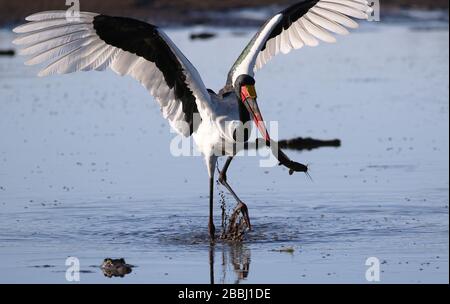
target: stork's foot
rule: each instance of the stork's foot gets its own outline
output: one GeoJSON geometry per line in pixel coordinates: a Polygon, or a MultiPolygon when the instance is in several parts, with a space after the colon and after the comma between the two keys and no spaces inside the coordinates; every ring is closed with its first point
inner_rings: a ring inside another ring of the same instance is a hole
{"type": "Polygon", "coordinates": [[[227,238],[234,241],[242,241],[246,230],[251,230],[252,228],[250,221],[250,217],[248,214],[248,209],[247,205],[242,202],[239,202],[230,218],[230,223],[229,221],[228,229],[227,238]]]}
{"type": "Polygon", "coordinates": [[[251,224],[249,215],[248,208],[246,204],[242,202],[239,202],[235,209],[235,210],[232,216],[232,222],[233,220],[233,219],[237,219],[239,216],[239,214],[242,214],[243,218],[248,229],[251,230],[251,224]]]}

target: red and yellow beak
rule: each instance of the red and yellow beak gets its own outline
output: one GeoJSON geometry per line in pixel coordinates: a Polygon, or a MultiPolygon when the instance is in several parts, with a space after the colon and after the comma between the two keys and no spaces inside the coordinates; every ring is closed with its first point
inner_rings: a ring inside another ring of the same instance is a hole
{"type": "Polygon", "coordinates": [[[241,89],[241,97],[242,101],[251,115],[255,123],[261,134],[265,139],[267,144],[270,145],[270,140],[271,142],[270,136],[264,123],[264,120],[256,100],[257,100],[257,96],[255,86],[251,85],[244,85],[241,89]]]}
{"type": "Polygon", "coordinates": [[[257,96],[255,88],[253,85],[245,85],[241,87],[241,97],[242,101],[251,115],[261,134],[264,138],[267,146],[271,148],[273,155],[279,160],[280,164],[286,166],[289,170],[289,174],[293,174],[295,172],[305,172],[309,177],[308,170],[308,166],[290,160],[277,144],[271,145],[271,139],[264,123],[264,121],[256,100],[257,96]]]}

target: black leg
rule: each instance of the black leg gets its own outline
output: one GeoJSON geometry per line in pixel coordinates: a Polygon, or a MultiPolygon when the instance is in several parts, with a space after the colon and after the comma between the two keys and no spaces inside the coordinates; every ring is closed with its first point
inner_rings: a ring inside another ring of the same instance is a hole
{"type": "Polygon", "coordinates": [[[245,203],[240,199],[234,191],[229,184],[227,180],[227,175],[226,175],[230,165],[233,159],[233,157],[229,157],[226,162],[224,166],[222,171],[219,170],[219,182],[230,192],[237,202],[238,204],[232,217],[232,218],[236,218],[237,214],[241,211],[247,224],[249,229],[251,229],[251,225],[247,207],[245,203]]]}
{"type": "Polygon", "coordinates": [[[228,170],[230,165],[234,158],[232,157],[228,157],[224,166],[221,173],[219,174],[221,175],[223,174],[226,178],[226,174],[228,170]]]}
{"type": "Polygon", "coordinates": [[[210,239],[212,244],[214,243],[215,237],[215,229],[213,217],[214,205],[214,178],[216,165],[217,161],[217,157],[213,156],[210,156],[205,159],[208,170],[209,178],[210,193],[209,194],[209,221],[208,226],[210,239]]]}
{"type": "Polygon", "coordinates": [[[213,220],[214,199],[214,177],[211,177],[210,180],[210,193],[209,218],[209,222],[208,226],[209,230],[209,235],[212,243],[215,239],[215,228],[213,220]]]}
{"type": "Polygon", "coordinates": [[[209,255],[210,273],[210,281],[211,285],[213,285],[215,284],[214,273],[214,257],[215,253],[214,246],[212,243],[209,248],[209,255]]]}
{"type": "Polygon", "coordinates": [[[233,190],[229,184],[227,180],[227,172],[231,163],[233,159],[233,157],[229,157],[226,162],[221,172],[218,168],[219,174],[219,181],[223,186],[227,188],[227,189],[233,196],[236,200],[236,201],[241,202],[241,201],[233,190]]]}

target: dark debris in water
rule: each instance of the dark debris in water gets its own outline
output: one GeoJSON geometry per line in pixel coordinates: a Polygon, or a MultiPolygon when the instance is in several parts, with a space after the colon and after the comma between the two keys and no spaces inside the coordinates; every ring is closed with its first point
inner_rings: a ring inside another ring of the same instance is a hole
{"type": "Polygon", "coordinates": [[[279,147],[282,149],[298,150],[299,151],[306,150],[310,151],[316,149],[324,147],[333,147],[337,148],[341,147],[341,140],[337,139],[329,140],[321,140],[310,138],[304,138],[300,137],[295,139],[285,140],[279,141],[279,147]]]}
{"type": "Polygon", "coordinates": [[[283,245],[283,247],[276,249],[272,250],[273,252],[288,253],[293,254],[295,251],[294,247],[288,246],[289,247],[284,247],[283,245]]]}
{"type": "MultiPolygon", "coordinates": [[[[283,149],[299,151],[310,151],[321,148],[330,147],[337,148],[341,147],[342,143],[339,139],[326,140],[322,140],[310,138],[297,137],[292,139],[284,140],[280,140],[278,143],[278,148],[283,149]]],[[[256,150],[267,146],[263,139],[259,139],[253,143],[246,143],[245,148],[247,150],[257,149],[256,150]]]]}
{"type": "Polygon", "coordinates": [[[15,56],[15,51],[13,50],[0,50],[0,56],[8,56],[10,57],[15,56]]]}
{"type": "Polygon", "coordinates": [[[190,39],[193,40],[209,40],[215,38],[217,35],[214,33],[207,32],[204,32],[200,33],[193,33],[190,35],[190,39]]]}
{"type": "Polygon", "coordinates": [[[124,258],[117,259],[105,258],[100,268],[105,276],[106,277],[110,278],[115,277],[119,277],[123,278],[124,277],[132,272],[133,265],[127,264],[124,258]]]}
{"type": "Polygon", "coordinates": [[[32,268],[54,268],[57,266],[53,265],[49,265],[48,264],[44,265],[39,265],[29,266],[32,268]]]}

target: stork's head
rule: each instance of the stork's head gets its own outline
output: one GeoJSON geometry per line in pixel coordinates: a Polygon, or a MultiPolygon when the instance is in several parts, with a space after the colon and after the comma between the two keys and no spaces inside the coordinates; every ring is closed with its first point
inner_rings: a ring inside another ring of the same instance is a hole
{"type": "Polygon", "coordinates": [[[254,78],[248,75],[242,75],[237,78],[234,86],[236,93],[240,98],[243,103],[253,119],[261,134],[263,136],[267,143],[270,143],[270,137],[265,125],[263,118],[258,106],[257,101],[257,96],[255,86],[255,82],[254,78]]]}

